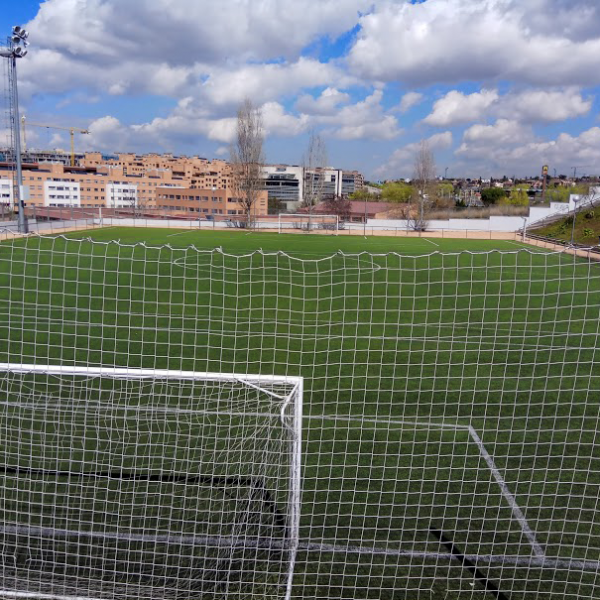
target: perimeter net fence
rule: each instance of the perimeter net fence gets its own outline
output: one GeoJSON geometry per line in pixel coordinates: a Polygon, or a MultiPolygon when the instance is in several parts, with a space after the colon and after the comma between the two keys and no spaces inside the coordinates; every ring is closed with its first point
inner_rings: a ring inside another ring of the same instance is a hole
{"type": "Polygon", "coordinates": [[[280,252],[229,256],[222,252],[49,238],[32,238],[0,244],[0,416],[1,562],[0,597],[265,598],[597,598],[600,594],[600,265],[565,254],[528,251],[416,255],[360,254],[301,260],[280,252]]]}

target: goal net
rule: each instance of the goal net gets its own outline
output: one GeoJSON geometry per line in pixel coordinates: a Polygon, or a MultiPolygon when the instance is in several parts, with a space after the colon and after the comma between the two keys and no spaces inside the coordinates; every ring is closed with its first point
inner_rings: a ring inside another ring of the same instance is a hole
{"type": "Polygon", "coordinates": [[[278,227],[280,231],[289,230],[315,231],[322,230],[328,230],[337,231],[340,226],[340,220],[338,215],[329,215],[314,213],[300,213],[296,214],[278,214],[278,227]]]}
{"type": "MultiPolygon", "coordinates": [[[[302,259],[273,248],[242,254],[177,246],[177,236],[159,245],[32,237],[0,244],[0,363],[0,402],[1,598],[77,599],[115,597],[349,599],[372,600],[596,600],[600,595],[600,262],[588,258],[501,242],[504,251],[476,251],[478,241],[468,251],[446,252],[419,238],[396,241],[408,254],[389,252],[390,240],[381,239],[381,253],[325,253],[325,237],[302,259]],[[59,365],[41,371],[19,365],[59,365]]],[[[125,235],[123,229],[93,234],[108,240],[125,235]]]]}
{"type": "Polygon", "coordinates": [[[0,597],[159,598],[172,597],[285,598],[289,591],[298,542],[300,405],[301,384],[298,380],[184,372],[48,367],[0,364],[0,408],[2,501],[0,597]]]}

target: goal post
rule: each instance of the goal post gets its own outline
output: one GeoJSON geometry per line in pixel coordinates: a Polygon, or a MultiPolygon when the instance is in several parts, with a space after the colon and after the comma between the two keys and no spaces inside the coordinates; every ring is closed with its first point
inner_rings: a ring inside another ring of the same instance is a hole
{"type": "Polygon", "coordinates": [[[4,566],[0,580],[0,597],[56,598],[207,597],[247,598],[253,596],[290,599],[299,540],[302,394],[302,378],[121,368],[97,368],[0,363],[0,430],[4,439],[0,452],[0,476],[3,480],[3,514],[0,526],[0,550],[4,566]]]}
{"type": "Polygon", "coordinates": [[[339,215],[331,215],[312,213],[280,214],[278,216],[278,232],[281,233],[285,230],[300,230],[309,232],[317,230],[329,230],[333,231],[337,234],[340,226],[339,215]]]}

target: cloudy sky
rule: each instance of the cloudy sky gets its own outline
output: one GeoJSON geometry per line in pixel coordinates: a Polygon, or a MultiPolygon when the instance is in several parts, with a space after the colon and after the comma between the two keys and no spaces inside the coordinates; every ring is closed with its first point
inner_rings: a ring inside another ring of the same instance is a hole
{"type": "MultiPolygon", "coordinates": [[[[270,162],[301,163],[310,130],[318,131],[327,144],[330,164],[362,170],[370,179],[410,177],[415,149],[421,139],[428,139],[436,157],[439,173],[451,176],[525,175],[538,173],[545,162],[559,173],[600,173],[600,130],[598,90],[600,85],[600,1],[594,0],[61,0],[2,2],[0,21],[5,32],[14,24],[25,24],[31,35],[30,54],[18,63],[22,108],[30,121],[89,127],[91,134],[77,139],[80,148],[110,151],[165,152],[226,158],[237,105],[247,96],[262,109],[267,135],[267,158],[270,162]]],[[[41,147],[67,147],[68,138],[46,130],[28,129],[29,143],[41,147]]]]}

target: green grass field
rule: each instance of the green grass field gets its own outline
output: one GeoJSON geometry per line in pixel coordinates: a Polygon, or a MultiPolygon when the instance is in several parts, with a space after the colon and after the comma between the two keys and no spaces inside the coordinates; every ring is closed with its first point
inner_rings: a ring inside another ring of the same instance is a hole
{"type": "MultiPolygon", "coordinates": [[[[518,242],[220,232],[109,228],[57,238],[32,238],[0,244],[0,361],[302,376],[304,380],[303,487],[300,540],[293,595],[305,598],[492,598],[491,592],[432,533],[439,528],[510,600],[541,598],[597,598],[600,594],[600,457],[598,436],[600,408],[600,264],[524,246],[518,242]]],[[[0,453],[5,467],[41,453],[37,468],[90,470],[99,457],[122,456],[119,469],[180,473],[203,458],[175,449],[194,447],[193,430],[174,420],[141,427],[135,418],[109,421],[129,434],[111,441],[97,410],[81,423],[66,411],[64,419],[22,413],[12,387],[0,423],[6,441],[0,453]],[[130,453],[141,438],[145,454],[140,465],[130,453]],[[91,445],[76,453],[77,439],[91,445]]],[[[61,504],[78,486],[5,473],[3,504],[6,525],[61,523],[61,504]]],[[[131,531],[147,526],[167,532],[177,504],[177,523],[199,518],[193,494],[177,492],[170,481],[165,488],[123,492],[133,517],[119,517],[131,531]],[[138,518],[145,496],[175,498],[156,508],[147,522],[138,518]]],[[[24,552],[13,558],[11,547],[27,543],[16,533],[1,545],[5,567],[13,559],[11,590],[28,561],[38,573],[78,552],[86,557],[82,569],[96,573],[122,560],[123,549],[112,548],[100,557],[70,541],[36,548],[36,561],[24,552]]],[[[275,593],[266,568],[239,597],[275,593]]],[[[118,490],[109,489],[95,508],[96,513],[117,515],[118,490]]],[[[80,506],[69,506],[72,515],[89,514],[91,498],[78,495],[80,506]]],[[[176,586],[164,573],[153,585],[176,586]]],[[[193,586],[176,597],[200,597],[193,586]]],[[[94,529],[94,517],[85,517],[83,526],[94,529]]],[[[225,596],[221,589],[207,593],[206,597],[225,596]]],[[[151,551],[136,549],[142,561],[151,551]]]]}

